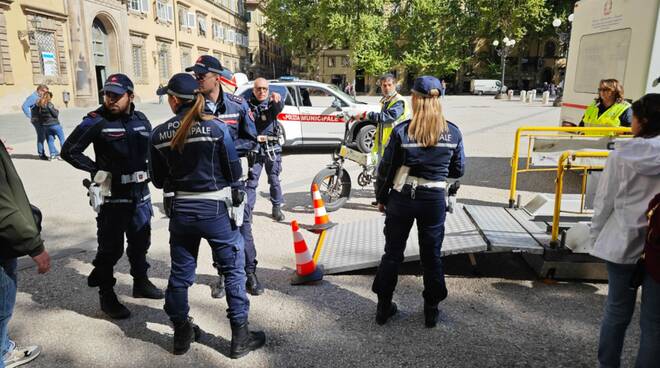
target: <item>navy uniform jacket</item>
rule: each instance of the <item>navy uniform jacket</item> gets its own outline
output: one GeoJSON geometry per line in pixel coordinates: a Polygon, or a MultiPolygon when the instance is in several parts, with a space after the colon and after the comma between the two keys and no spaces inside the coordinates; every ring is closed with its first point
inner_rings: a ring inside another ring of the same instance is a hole
{"type": "Polygon", "coordinates": [[[207,192],[216,191],[228,186],[236,187],[241,176],[241,165],[231,136],[227,126],[216,119],[194,123],[182,153],[171,149],[170,143],[180,124],[180,121],[191,106],[189,105],[181,108],[175,117],[156,127],[152,133],[151,156],[151,175],[154,186],[158,188],[164,188],[168,191],[207,192]]]}
{"type": "Polygon", "coordinates": [[[382,107],[381,112],[368,112],[367,116],[369,120],[377,124],[391,124],[395,122],[404,112],[404,101],[397,101],[392,107],[388,109],[389,102],[385,102],[382,107]]]}
{"type": "Polygon", "coordinates": [[[393,184],[394,177],[399,167],[403,165],[410,167],[409,175],[435,181],[444,181],[448,178],[458,178],[464,175],[465,169],[465,159],[461,133],[457,126],[448,121],[448,131],[442,134],[436,146],[426,148],[408,138],[408,128],[411,120],[406,120],[394,128],[378,167],[378,175],[376,183],[376,197],[379,203],[386,204],[389,192],[393,184]]]}
{"type": "MultiPolygon", "coordinates": [[[[277,115],[284,109],[284,98],[287,96],[283,96],[279,103],[275,103],[270,100],[270,94],[265,101],[259,102],[252,93],[250,98],[248,101],[249,106],[254,115],[255,123],[258,135],[264,135],[272,137],[278,136],[279,132],[279,127],[277,119],[277,115]]],[[[273,142],[276,146],[276,151],[282,151],[279,143],[273,142]]],[[[260,154],[266,154],[263,152],[263,147],[260,146],[260,154]]]]}
{"type": "Polygon", "coordinates": [[[248,152],[256,150],[257,146],[257,135],[253,115],[247,103],[242,97],[227,93],[222,93],[217,102],[207,101],[205,112],[216,116],[228,126],[232,138],[237,152],[240,157],[244,157],[248,152]]]}
{"type": "Polygon", "coordinates": [[[149,193],[147,182],[137,183],[121,184],[121,175],[126,175],[148,170],[149,140],[151,132],[151,125],[145,115],[138,111],[131,104],[130,113],[118,116],[110,114],[103,106],[96,110],[89,113],[68,137],[63,145],[61,155],[63,159],[78,169],[89,172],[93,177],[99,169],[112,173],[111,199],[128,199],[139,201],[147,197],[149,193]],[[90,144],[94,145],[95,161],[90,158],[83,153],[90,144]]]}

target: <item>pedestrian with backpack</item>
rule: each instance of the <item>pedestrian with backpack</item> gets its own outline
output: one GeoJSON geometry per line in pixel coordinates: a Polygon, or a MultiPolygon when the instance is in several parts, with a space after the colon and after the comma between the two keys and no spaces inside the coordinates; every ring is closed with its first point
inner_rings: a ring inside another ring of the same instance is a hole
{"type": "Polygon", "coordinates": [[[598,353],[599,367],[619,367],[626,330],[634,313],[639,285],[642,290],[640,320],[641,334],[635,367],[658,367],[657,355],[660,350],[660,283],[644,271],[641,259],[647,233],[647,208],[649,203],[660,190],[660,94],[647,94],[632,104],[633,115],[631,128],[634,138],[616,143],[615,148],[609,156],[599,182],[594,204],[594,212],[590,234],[594,244],[593,255],[606,261],[608,274],[609,286],[604,315],[601,326],[598,353]]]}

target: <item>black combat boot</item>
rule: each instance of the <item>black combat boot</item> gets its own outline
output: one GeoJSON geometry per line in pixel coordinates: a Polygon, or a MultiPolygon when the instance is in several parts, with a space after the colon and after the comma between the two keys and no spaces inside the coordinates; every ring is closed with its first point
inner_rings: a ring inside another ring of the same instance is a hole
{"type": "Polygon", "coordinates": [[[255,272],[247,272],[246,274],[247,278],[246,285],[247,292],[252,295],[257,296],[263,294],[264,290],[263,286],[260,283],[257,277],[255,272]]]}
{"type": "Polygon", "coordinates": [[[438,306],[437,304],[433,305],[427,304],[425,302],[424,306],[425,326],[428,328],[432,328],[436,327],[438,320],[439,313],[438,306]]]}
{"type": "Polygon", "coordinates": [[[190,346],[193,341],[198,341],[201,335],[201,331],[197,325],[193,324],[193,319],[189,316],[188,319],[181,321],[173,322],[174,327],[173,350],[173,355],[180,355],[184,354],[189,350],[190,346]]]}
{"type": "Polygon", "coordinates": [[[160,299],[164,299],[164,295],[163,291],[156,287],[149,279],[145,277],[146,278],[135,278],[133,286],[133,297],[136,298],[160,299]]]}
{"type": "Polygon", "coordinates": [[[212,298],[218,299],[225,298],[225,294],[224,275],[220,274],[219,273],[217,283],[211,285],[211,294],[212,298]]]}
{"type": "Polygon", "coordinates": [[[110,289],[103,289],[99,291],[100,298],[100,302],[101,310],[108,315],[111,319],[124,319],[130,317],[130,311],[123,305],[119,302],[117,297],[113,289],[109,288],[110,289]]]}
{"type": "Polygon", "coordinates": [[[378,299],[376,315],[376,322],[380,325],[384,325],[390,317],[397,313],[397,305],[391,301],[391,297],[388,298],[379,296],[378,299]]]}
{"type": "Polygon", "coordinates": [[[284,214],[282,213],[281,208],[279,205],[272,207],[272,217],[274,220],[279,222],[284,220],[285,218],[284,214]]]}
{"type": "Polygon", "coordinates": [[[239,325],[235,324],[231,324],[232,334],[230,358],[237,359],[246,355],[250,352],[260,348],[264,345],[266,340],[265,333],[261,331],[249,331],[247,322],[239,325]]]}

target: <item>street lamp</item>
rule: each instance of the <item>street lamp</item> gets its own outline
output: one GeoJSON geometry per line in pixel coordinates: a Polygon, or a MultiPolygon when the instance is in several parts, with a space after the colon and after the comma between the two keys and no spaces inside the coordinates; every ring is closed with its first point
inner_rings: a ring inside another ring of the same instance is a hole
{"type": "Polygon", "coordinates": [[[514,39],[509,39],[508,37],[504,37],[500,48],[500,40],[495,40],[491,43],[496,49],[497,55],[501,57],[501,63],[502,67],[501,76],[501,82],[498,94],[494,97],[497,99],[501,99],[505,97],[503,92],[505,72],[506,63],[506,59],[511,49],[515,46],[516,42],[514,39]]]}
{"type": "Polygon", "coordinates": [[[567,18],[568,23],[566,29],[563,31],[561,27],[563,22],[560,18],[556,18],[552,21],[552,25],[555,29],[559,41],[561,56],[565,58],[564,73],[562,77],[561,86],[559,90],[558,94],[553,103],[553,106],[557,107],[561,106],[562,102],[563,90],[564,89],[568,57],[568,47],[570,40],[570,36],[572,23],[574,19],[574,14],[570,14],[567,18]]]}

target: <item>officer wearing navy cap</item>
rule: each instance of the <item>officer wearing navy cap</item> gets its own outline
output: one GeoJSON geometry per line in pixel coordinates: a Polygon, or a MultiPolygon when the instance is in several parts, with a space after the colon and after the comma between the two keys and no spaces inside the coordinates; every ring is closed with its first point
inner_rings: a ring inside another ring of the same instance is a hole
{"type": "Polygon", "coordinates": [[[212,115],[205,112],[205,99],[196,80],[190,74],[180,73],[173,76],[166,86],[157,91],[158,95],[168,95],[168,102],[175,116],[153,130],[151,148],[151,171],[153,184],[160,189],[166,187],[175,193],[170,210],[170,238],[171,272],[166,293],[165,310],[174,325],[174,354],[183,354],[189,349],[191,342],[199,337],[199,328],[193,324],[189,316],[188,289],[194,282],[198,251],[201,239],[206,239],[211,247],[214,259],[220,266],[226,282],[228,313],[232,331],[231,358],[238,358],[264,345],[266,335],[262,332],[250,332],[248,328],[249,301],[246,294],[243,240],[237,226],[242,210],[233,211],[242,201],[241,166],[229,128],[212,115]]]}
{"type": "Polygon", "coordinates": [[[113,289],[116,281],[113,275],[113,268],[124,252],[124,235],[128,244],[126,250],[130,264],[130,273],[134,278],[133,297],[163,299],[163,293],[150,282],[147,276],[149,266],[146,257],[150,244],[151,227],[150,221],[153,214],[148,185],[148,158],[151,124],[144,114],[135,110],[132,81],[125,74],[113,74],[108,77],[103,87],[103,105],[94,111],[88,113],[63,144],[61,157],[75,167],[89,173],[94,181],[109,186],[109,195],[105,196],[98,212],[97,223],[98,249],[93,263],[94,267],[88,278],[88,286],[99,287],[101,310],[112,318],[119,319],[129,317],[130,311],[119,302],[113,289]],[[90,144],[94,146],[95,159],[85,156],[84,151],[90,144]]]}
{"type": "MultiPolygon", "coordinates": [[[[223,91],[221,80],[230,77],[228,72],[215,57],[208,55],[201,55],[193,66],[186,68],[186,72],[193,72],[199,83],[199,88],[206,98],[206,112],[214,115],[226,124],[231,134],[240,157],[249,157],[253,163],[257,148],[257,133],[253,115],[246,101],[241,97],[223,91]]],[[[245,240],[245,252],[246,260],[245,264],[247,276],[247,291],[253,295],[259,295],[263,293],[263,289],[256,275],[256,253],[251,228],[251,213],[250,206],[245,206],[244,224],[241,228],[241,233],[245,240]]],[[[217,261],[213,264],[218,268],[219,279],[217,284],[212,287],[212,296],[219,299],[225,294],[223,277],[217,261]]]]}
{"type": "Polygon", "coordinates": [[[447,178],[459,178],[464,174],[465,163],[461,132],[456,125],[444,119],[439,98],[441,87],[440,81],[434,77],[424,76],[416,79],[412,91],[412,118],[394,127],[380,163],[375,187],[379,210],[385,213],[385,253],[382,258],[372,288],[378,297],[376,323],[383,325],[397,310],[396,304],[392,302],[399,266],[403,260],[406,243],[412,224],[416,221],[419,235],[421,264],[423,268],[425,326],[436,327],[438,317],[438,304],[447,297],[447,291],[441,259],[441,248],[443,240],[446,205],[445,192],[447,178]]]}

